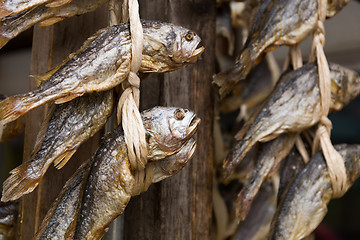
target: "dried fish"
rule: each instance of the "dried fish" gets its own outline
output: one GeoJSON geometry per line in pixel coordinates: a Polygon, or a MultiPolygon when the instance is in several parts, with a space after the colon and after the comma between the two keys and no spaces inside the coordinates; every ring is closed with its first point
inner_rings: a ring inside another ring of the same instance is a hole
{"type": "MultiPolygon", "coordinates": [[[[24,131],[25,125],[24,118],[20,118],[15,121],[10,123],[5,124],[1,124],[0,122],[0,142],[4,142],[8,141],[17,137],[24,131]]],[[[4,95],[0,94],[0,101],[6,98],[4,95]]]]}
{"type": "MultiPolygon", "coordinates": [[[[64,239],[64,236],[79,239],[100,239],[105,232],[110,222],[122,213],[131,197],[137,193],[138,183],[134,176],[137,171],[131,171],[122,130],[120,126],[110,136],[106,138],[92,158],[80,168],[74,176],[72,182],[68,182],[62,193],[49,212],[35,239],[64,239]],[[66,226],[58,226],[64,217],[68,219],[65,223],[66,226]]],[[[145,168],[151,168],[154,174],[151,182],[157,182],[176,173],[188,162],[195,150],[195,140],[191,138],[196,131],[200,121],[195,114],[185,109],[157,107],[143,112],[142,116],[146,132],[149,156],[149,162],[145,168]]]]}
{"type": "Polygon", "coordinates": [[[305,167],[305,163],[302,158],[300,154],[296,149],[294,146],[293,148],[289,154],[285,159],[280,171],[280,180],[278,194],[278,205],[282,202],[289,189],[289,188],[297,176],[303,169],[305,167]]]}
{"type": "MultiPolygon", "coordinates": [[[[318,83],[318,71],[316,63],[310,63],[296,70],[282,76],[277,86],[269,97],[255,112],[249,120],[235,137],[237,141],[225,160],[223,167],[225,176],[229,176],[251,148],[257,141],[264,142],[269,141],[286,132],[298,132],[310,127],[317,123],[321,117],[320,98],[318,83]]],[[[353,71],[335,64],[329,64],[332,79],[331,84],[331,97],[330,110],[335,111],[339,110],[357,96],[360,92],[360,78],[358,74],[353,71]]]]}
{"type": "Polygon", "coordinates": [[[258,194],[255,199],[247,217],[244,221],[240,223],[232,239],[233,240],[251,239],[254,240],[266,239],[270,229],[270,225],[276,209],[276,192],[275,187],[270,181],[266,181],[261,187],[258,194]]]}
{"type": "Polygon", "coordinates": [[[70,0],[2,0],[0,3],[0,18],[13,14],[18,13],[27,9],[46,3],[50,6],[58,6],[72,1],[70,0]]]}
{"type": "MultiPolygon", "coordinates": [[[[17,35],[31,27],[37,23],[40,23],[40,26],[48,26],[67,18],[78,15],[93,11],[110,0],[73,0],[66,4],[60,5],[52,5],[45,3],[39,5],[33,6],[16,14],[11,15],[0,18],[0,49],[10,40],[17,36],[17,35]]],[[[0,14],[1,17],[1,11],[0,14]]]]}
{"type": "MultiPolygon", "coordinates": [[[[0,103],[0,123],[6,123],[16,119],[30,110],[53,100],[57,103],[64,103],[84,94],[99,91],[104,91],[112,88],[122,82],[128,75],[130,70],[131,50],[131,41],[129,31],[129,24],[109,27],[101,30],[86,41],[80,50],[72,54],[61,64],[41,77],[41,80],[46,80],[39,88],[29,93],[13,96],[6,99],[0,103]]],[[[150,21],[143,21],[144,41],[143,58],[139,72],[161,72],[172,71],[184,66],[197,60],[203,51],[203,47],[196,49],[201,40],[195,33],[182,27],[166,23],[150,21]]]]}
{"type": "Polygon", "coordinates": [[[253,170],[252,177],[249,183],[244,186],[240,192],[237,197],[237,203],[236,212],[237,218],[241,221],[245,219],[249,212],[251,206],[262,184],[267,177],[270,170],[287,156],[295,143],[295,141],[297,134],[284,134],[279,137],[260,146],[259,154],[253,170]]]}
{"type": "Polygon", "coordinates": [[[233,95],[228,97],[224,98],[221,103],[221,111],[227,113],[239,109],[241,105],[245,105],[249,107],[253,107],[262,102],[271,92],[275,84],[278,79],[278,74],[272,72],[270,65],[270,61],[267,57],[259,64],[252,69],[250,73],[245,80],[238,83],[237,85],[240,85],[246,83],[246,85],[242,91],[238,95],[234,89],[233,91],[233,95]],[[276,74],[276,78],[272,76],[276,74]]]}
{"type": "MultiPolygon", "coordinates": [[[[273,220],[269,239],[302,239],[311,233],[323,219],[327,212],[327,205],[332,197],[333,192],[330,178],[326,163],[321,152],[313,156],[302,172],[296,178],[290,188],[284,200],[280,205],[273,220]]],[[[347,178],[345,192],[349,189],[354,182],[360,175],[359,160],[360,162],[360,145],[344,145],[336,145],[335,148],[343,158],[345,163],[347,178]]]]}
{"type": "Polygon", "coordinates": [[[18,210],[18,202],[16,201],[11,201],[13,202],[3,203],[5,202],[0,202],[0,239],[14,239],[14,230],[13,228],[15,224],[16,218],[17,220],[18,210]]]}
{"type": "Polygon", "coordinates": [[[104,126],[108,118],[112,113],[114,104],[113,91],[110,90],[98,93],[87,94],[72,101],[63,104],[57,105],[54,111],[43,124],[43,128],[38,135],[37,143],[35,145],[32,159],[24,163],[11,171],[11,176],[4,182],[3,186],[2,201],[8,201],[18,199],[23,195],[32,192],[39,183],[50,165],[53,162],[58,169],[62,168],[77,150],[81,143],[82,143],[91,137],[104,126]]]}
{"type": "Polygon", "coordinates": [[[223,96],[231,91],[232,87],[241,80],[245,79],[253,66],[260,62],[265,53],[271,51],[281,45],[292,45],[302,41],[314,31],[318,17],[317,10],[317,0],[306,0],[302,1],[292,0],[264,0],[260,5],[248,38],[244,46],[242,51],[235,64],[232,68],[215,76],[214,81],[220,88],[220,95],[223,96]]]}
{"type": "MultiPolygon", "coordinates": [[[[260,5],[248,38],[234,66],[228,70],[220,73],[214,77],[214,81],[220,88],[219,92],[221,96],[228,94],[232,89],[236,83],[246,78],[253,66],[259,63],[266,53],[273,50],[282,45],[293,45],[299,43],[313,33],[316,27],[316,23],[318,18],[318,5],[317,0],[304,0],[300,1],[296,0],[264,0],[260,5]]],[[[341,1],[332,1],[328,2],[329,12],[328,18],[332,16],[343,7],[346,5],[341,1]]]]}

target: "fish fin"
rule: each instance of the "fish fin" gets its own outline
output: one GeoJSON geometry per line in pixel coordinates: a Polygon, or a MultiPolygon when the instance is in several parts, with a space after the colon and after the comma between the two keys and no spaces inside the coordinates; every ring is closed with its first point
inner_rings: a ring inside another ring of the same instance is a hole
{"type": "Polygon", "coordinates": [[[40,27],[43,27],[52,25],[56,23],[65,19],[66,18],[60,17],[53,17],[48,19],[47,19],[41,22],[40,23],[40,27]]]}
{"type": "Polygon", "coordinates": [[[74,149],[73,149],[64,153],[57,157],[54,161],[54,165],[58,170],[62,168],[69,160],[77,150],[77,148],[76,148],[74,149]]]}
{"type": "Polygon", "coordinates": [[[10,172],[11,176],[8,177],[3,184],[3,189],[1,201],[5,202],[10,201],[16,200],[24,195],[33,191],[37,186],[41,180],[47,168],[42,168],[40,173],[33,174],[29,174],[29,170],[32,171],[31,160],[22,164],[10,172]]]}
{"type": "Polygon", "coordinates": [[[240,163],[246,155],[256,143],[257,141],[251,138],[252,139],[245,139],[238,141],[231,151],[228,154],[223,163],[223,172],[222,172],[224,179],[225,179],[229,178],[234,171],[235,169],[240,163]]]}
{"type": "Polygon", "coordinates": [[[39,132],[37,135],[36,141],[32,152],[31,154],[31,158],[35,157],[34,156],[39,150],[45,137],[47,128],[50,121],[52,115],[55,109],[55,105],[53,104],[52,104],[49,109],[46,117],[42,124],[39,132]]]}
{"type": "Polygon", "coordinates": [[[11,96],[0,102],[0,123],[1,123],[5,124],[14,120],[15,120],[29,111],[28,107],[29,104],[25,102],[26,98],[26,95],[18,95],[14,96],[11,96]]]}
{"type": "MultiPolygon", "coordinates": [[[[10,39],[9,38],[1,37],[0,38],[0,50],[4,45],[8,44],[7,43],[10,39]]],[[[0,25],[1,27],[1,22],[0,25]]]]}
{"type": "Polygon", "coordinates": [[[72,100],[84,94],[71,94],[73,95],[69,95],[55,100],[55,104],[62,104],[72,100]]]}
{"type": "Polygon", "coordinates": [[[46,7],[52,8],[61,6],[69,3],[73,1],[71,0],[56,0],[51,2],[47,4],[46,3],[46,7]]]}
{"type": "Polygon", "coordinates": [[[240,80],[244,80],[247,76],[250,71],[253,64],[250,60],[250,51],[246,48],[241,54],[239,59],[232,68],[226,71],[222,72],[221,72],[213,77],[213,83],[214,83],[220,87],[219,92],[221,98],[230,93],[234,87],[240,80]]]}

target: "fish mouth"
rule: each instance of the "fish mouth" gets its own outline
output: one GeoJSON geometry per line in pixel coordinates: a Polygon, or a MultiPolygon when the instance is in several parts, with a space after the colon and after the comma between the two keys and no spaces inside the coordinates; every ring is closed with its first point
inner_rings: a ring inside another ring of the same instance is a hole
{"type": "Polygon", "coordinates": [[[195,63],[202,53],[203,53],[205,49],[202,45],[202,47],[200,47],[194,50],[192,54],[189,59],[190,64],[191,63],[195,63]]]}
{"type": "Polygon", "coordinates": [[[194,115],[189,125],[189,126],[186,131],[186,135],[189,139],[192,135],[194,135],[197,130],[198,127],[201,122],[201,119],[199,118],[195,115],[194,115]]]}

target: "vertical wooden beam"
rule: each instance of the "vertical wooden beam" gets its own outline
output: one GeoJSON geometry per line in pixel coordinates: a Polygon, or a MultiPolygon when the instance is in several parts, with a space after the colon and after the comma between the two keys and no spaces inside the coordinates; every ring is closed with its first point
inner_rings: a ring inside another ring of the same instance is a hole
{"type": "Polygon", "coordinates": [[[174,72],[153,77],[142,82],[142,100],[143,106],[159,105],[186,107],[193,111],[203,120],[196,136],[198,144],[198,148],[193,158],[184,169],[176,175],[153,186],[145,193],[138,197],[132,199],[125,212],[125,239],[211,239],[212,203],[213,145],[212,135],[213,109],[212,88],[211,84],[214,67],[215,6],[215,1],[196,0],[168,1],[154,1],[140,1],[141,17],[145,19],[152,19],[163,20],[187,27],[197,32],[203,40],[202,44],[206,49],[201,59],[195,64],[174,72]],[[150,79],[152,86],[160,86],[160,97],[149,91],[144,87],[150,79]]]}
{"type": "MultiPolygon", "coordinates": [[[[36,75],[44,73],[51,68],[58,64],[72,52],[77,50],[81,46],[83,42],[100,28],[107,26],[108,22],[108,14],[107,5],[93,12],[82,16],[70,18],[52,26],[44,28],[36,26],[34,32],[31,69],[30,71],[31,75],[36,75]]],[[[100,139],[100,134],[96,134],[94,137],[83,144],[65,167],[58,172],[53,166],[51,166],[39,185],[32,193],[22,198],[20,209],[20,221],[17,239],[31,239],[36,232],[43,218],[65,183],[81,163],[83,161],[89,158],[96,149],[100,139]]],[[[46,106],[34,110],[26,115],[26,122],[24,150],[24,157],[23,162],[29,160],[37,134],[46,113],[46,106]]],[[[30,90],[36,89],[36,82],[32,77],[30,80],[30,90]]]]}

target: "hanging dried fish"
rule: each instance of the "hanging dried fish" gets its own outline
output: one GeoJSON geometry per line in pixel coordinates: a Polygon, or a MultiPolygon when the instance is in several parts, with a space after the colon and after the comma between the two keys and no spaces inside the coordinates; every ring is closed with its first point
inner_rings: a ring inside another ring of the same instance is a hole
{"type": "MultiPolygon", "coordinates": [[[[24,118],[20,118],[15,121],[10,123],[5,124],[1,124],[0,122],[0,142],[5,142],[17,137],[23,132],[25,127],[24,118]]],[[[0,94],[0,101],[6,98],[4,95],[0,94]]]]}
{"type": "MultiPolygon", "coordinates": [[[[103,142],[90,161],[82,165],[72,179],[68,182],[46,217],[35,239],[63,239],[70,236],[76,239],[101,239],[111,221],[121,214],[132,196],[139,194],[138,188],[144,189],[134,176],[138,171],[131,171],[127,153],[127,149],[121,127],[119,127],[103,142]]],[[[146,129],[149,156],[149,162],[145,168],[151,168],[154,175],[150,182],[157,182],[176,173],[188,162],[195,150],[196,145],[195,140],[191,138],[196,131],[200,121],[195,114],[185,109],[157,107],[142,113],[143,122],[146,129]]]]}
{"type": "MultiPolygon", "coordinates": [[[[321,117],[320,98],[318,83],[318,70],[316,64],[310,63],[296,70],[282,76],[279,83],[266,101],[260,106],[241,130],[235,137],[237,141],[224,162],[224,175],[229,176],[251,148],[257,141],[264,142],[269,141],[286,132],[298,132],[310,127],[317,123],[321,117]]],[[[339,110],[357,96],[360,92],[360,78],[358,74],[353,71],[335,64],[329,64],[331,75],[331,97],[330,110],[335,111],[339,110]]]]}
{"type": "Polygon", "coordinates": [[[267,180],[261,187],[257,196],[254,201],[247,217],[244,221],[240,223],[235,233],[231,239],[233,240],[254,239],[265,239],[268,235],[270,228],[271,221],[274,215],[276,208],[276,192],[274,184],[267,180]]]}
{"type": "MultiPolygon", "coordinates": [[[[302,171],[296,178],[290,188],[284,200],[280,204],[272,223],[272,228],[270,234],[269,239],[302,239],[311,233],[321,222],[327,212],[327,205],[332,197],[333,192],[330,178],[326,163],[321,152],[312,157],[310,161],[302,171]]],[[[359,161],[360,161],[360,145],[344,145],[336,145],[335,148],[343,158],[345,163],[347,177],[345,193],[349,189],[354,182],[360,175],[359,161]]]]}
{"type": "MultiPolygon", "coordinates": [[[[80,50],[72,54],[61,64],[41,77],[41,80],[46,80],[39,88],[29,93],[13,96],[6,99],[0,103],[0,123],[6,123],[14,120],[32,109],[56,99],[56,103],[64,103],[84,94],[99,91],[104,91],[114,87],[126,79],[130,71],[131,49],[131,41],[129,31],[129,24],[122,25],[109,27],[100,31],[86,41],[80,50]]],[[[143,21],[144,41],[143,58],[139,72],[160,72],[173,71],[190,63],[194,63],[199,57],[204,49],[203,47],[196,49],[201,40],[195,33],[182,27],[166,23],[150,21],[143,21]]]]}
{"type": "Polygon", "coordinates": [[[108,118],[113,112],[114,99],[112,90],[108,90],[100,93],[87,94],[72,101],[56,106],[54,112],[49,114],[48,118],[43,124],[43,128],[38,135],[33,154],[31,159],[11,171],[11,176],[4,182],[3,186],[2,201],[8,201],[18,199],[23,195],[33,191],[39,183],[50,165],[53,162],[58,169],[62,168],[77,150],[81,143],[82,143],[91,137],[104,126],[108,118]]]}
{"type": "Polygon", "coordinates": [[[62,6],[60,5],[66,4],[72,1],[73,0],[2,0],[0,3],[0,18],[13,14],[15,14],[21,12],[25,10],[45,3],[49,6],[54,6],[52,7],[58,6],[62,6]]]}
{"type": "MultiPolygon", "coordinates": [[[[220,88],[219,92],[222,97],[230,92],[235,84],[241,80],[245,79],[254,65],[258,64],[267,52],[271,51],[282,45],[293,45],[299,43],[313,33],[316,28],[316,23],[318,19],[318,7],[317,0],[304,0],[300,1],[296,0],[264,0],[260,5],[254,23],[247,40],[234,66],[230,69],[215,76],[214,81],[220,88]]],[[[339,4],[336,12],[341,9],[339,4]]]]}
{"type": "Polygon", "coordinates": [[[40,26],[48,26],[65,19],[76,15],[80,15],[89,12],[93,11],[110,0],[73,0],[69,3],[62,5],[53,5],[46,3],[31,7],[30,9],[24,10],[16,14],[11,15],[0,18],[0,49],[10,40],[16,37],[17,35],[31,27],[37,23],[40,23],[40,26]]]}
{"type": "Polygon", "coordinates": [[[260,146],[259,154],[253,170],[252,177],[248,184],[245,185],[240,192],[237,197],[236,212],[237,218],[241,221],[245,219],[248,214],[254,200],[257,195],[260,188],[262,184],[267,177],[271,169],[288,155],[292,148],[295,143],[296,138],[297,134],[283,134],[277,138],[261,145],[260,146]]]}

